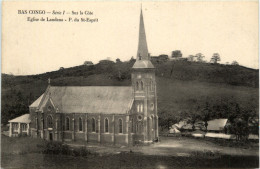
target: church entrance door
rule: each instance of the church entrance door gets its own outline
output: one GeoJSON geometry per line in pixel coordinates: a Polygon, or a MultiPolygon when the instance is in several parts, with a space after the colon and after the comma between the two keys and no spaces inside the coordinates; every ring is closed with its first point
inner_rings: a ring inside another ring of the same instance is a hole
{"type": "Polygon", "coordinates": [[[52,141],[53,139],[53,133],[51,131],[49,134],[49,140],[52,141]]]}

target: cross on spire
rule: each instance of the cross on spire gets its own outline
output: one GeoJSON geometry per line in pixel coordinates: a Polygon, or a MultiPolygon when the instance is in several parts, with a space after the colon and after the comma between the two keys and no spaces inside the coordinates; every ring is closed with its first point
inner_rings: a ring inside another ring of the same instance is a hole
{"type": "Polygon", "coordinates": [[[138,58],[139,56],[139,60],[142,60],[142,56],[140,54],[140,52],[138,58]]]}

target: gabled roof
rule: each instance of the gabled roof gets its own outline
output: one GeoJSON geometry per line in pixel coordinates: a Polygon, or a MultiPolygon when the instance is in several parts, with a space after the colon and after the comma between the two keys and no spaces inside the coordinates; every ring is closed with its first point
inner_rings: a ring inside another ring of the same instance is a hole
{"type": "Polygon", "coordinates": [[[30,114],[25,114],[23,115],[18,117],[14,119],[8,121],[8,122],[23,123],[30,123],[31,122],[30,118],[30,114]]]}
{"type": "MultiPolygon", "coordinates": [[[[43,110],[49,100],[52,104],[56,110],[58,108],[59,112],[64,113],[92,113],[115,114],[123,114],[128,113],[132,106],[133,101],[132,92],[132,87],[125,87],[103,86],[72,86],[64,87],[54,86],[50,86],[46,91],[43,96],[41,101],[37,108],[41,111],[43,110]]],[[[39,103],[38,98],[36,103],[39,103]]]]}
{"type": "Polygon", "coordinates": [[[29,107],[36,107],[36,109],[39,105],[42,99],[44,94],[42,94],[37,100],[32,103],[29,107]]]}
{"type": "Polygon", "coordinates": [[[213,119],[215,120],[208,121],[207,131],[208,130],[217,130],[215,131],[223,130],[227,122],[227,119],[213,119]]]}

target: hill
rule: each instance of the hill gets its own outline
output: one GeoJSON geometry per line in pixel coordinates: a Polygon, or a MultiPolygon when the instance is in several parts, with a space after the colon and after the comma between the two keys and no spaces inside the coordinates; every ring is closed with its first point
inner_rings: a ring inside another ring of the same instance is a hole
{"type": "MultiPolygon", "coordinates": [[[[204,110],[206,103],[210,107],[214,117],[227,117],[229,112],[233,112],[236,105],[258,112],[258,70],[251,69],[239,66],[201,63],[182,61],[166,61],[168,62],[153,63],[156,67],[158,102],[158,111],[160,119],[160,126],[169,125],[169,119],[176,122],[188,113],[192,113],[204,110]]],[[[37,75],[19,76],[13,76],[2,73],[2,123],[6,124],[8,120],[25,113],[28,113],[28,106],[44,92],[48,84],[46,79],[51,78],[51,84],[55,86],[72,86],[89,86],[93,85],[98,86],[126,86],[131,85],[131,68],[134,62],[133,59],[128,62],[124,62],[99,64],[91,66],[78,66],[37,75]]]]}

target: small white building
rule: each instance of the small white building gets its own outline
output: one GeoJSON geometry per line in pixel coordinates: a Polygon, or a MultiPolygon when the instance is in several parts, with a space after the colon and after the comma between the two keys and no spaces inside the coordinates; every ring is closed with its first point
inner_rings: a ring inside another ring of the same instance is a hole
{"type": "Polygon", "coordinates": [[[25,114],[23,115],[18,117],[14,119],[8,121],[10,125],[9,130],[9,137],[17,137],[21,135],[30,135],[30,129],[29,131],[30,126],[30,122],[31,122],[30,118],[30,114],[25,114]]]}

